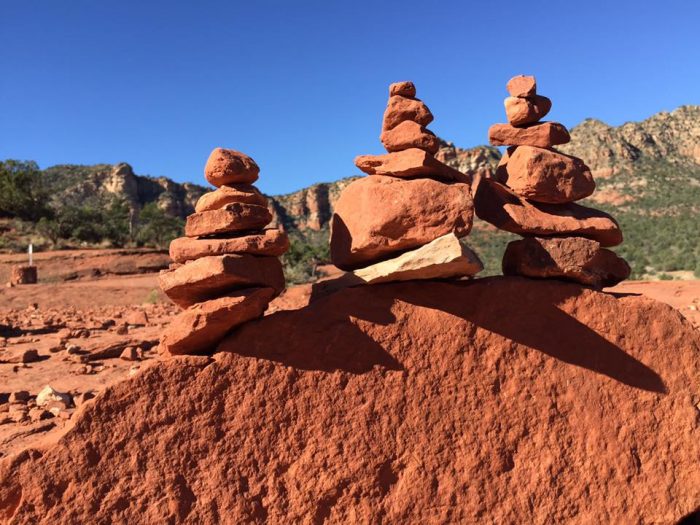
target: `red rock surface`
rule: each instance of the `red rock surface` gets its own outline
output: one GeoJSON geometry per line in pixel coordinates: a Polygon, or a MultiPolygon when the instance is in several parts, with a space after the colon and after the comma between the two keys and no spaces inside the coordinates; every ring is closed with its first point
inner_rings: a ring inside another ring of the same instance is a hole
{"type": "Polygon", "coordinates": [[[54,447],[24,452],[0,462],[0,516],[15,523],[323,523],[674,523],[700,503],[700,427],[698,420],[700,337],[674,309],[642,297],[605,294],[560,282],[497,277],[467,284],[413,283],[370,286],[344,290],[297,311],[278,313],[243,326],[214,358],[179,358],[149,366],[130,380],[109,388],[78,410],[73,427],[54,447]]]}
{"type": "Polygon", "coordinates": [[[562,278],[600,289],[616,285],[630,276],[631,269],[627,262],[613,252],[601,247],[598,242],[580,237],[571,237],[567,238],[530,238],[509,242],[503,258],[503,275],[518,275],[539,278],[562,278]]]}
{"type": "Polygon", "coordinates": [[[547,149],[528,146],[511,147],[499,164],[496,179],[505,184],[517,194],[532,201],[556,204],[576,201],[589,196],[594,192],[596,186],[591,173],[589,169],[581,159],[547,149]]]}
{"type": "Polygon", "coordinates": [[[183,237],[174,239],[171,243],[169,249],[171,258],[177,263],[182,263],[202,257],[216,255],[221,255],[239,253],[244,253],[255,255],[282,256],[289,247],[289,239],[285,232],[275,229],[268,229],[260,233],[224,238],[193,238],[183,237]]]}
{"type": "Polygon", "coordinates": [[[535,95],[537,86],[535,76],[518,75],[511,78],[507,83],[506,87],[509,93],[513,97],[527,97],[535,95]]]}
{"type": "Polygon", "coordinates": [[[453,231],[459,238],[467,235],[471,228],[473,216],[473,205],[468,185],[460,183],[447,184],[430,179],[411,179],[407,180],[382,176],[373,176],[360,179],[346,187],[336,205],[331,227],[331,259],[338,268],[351,269],[384,259],[394,254],[420,246],[453,231]]]}
{"type": "Polygon", "coordinates": [[[200,197],[195,206],[195,211],[200,212],[219,209],[230,203],[238,202],[236,203],[252,204],[267,207],[268,203],[267,198],[258,191],[257,187],[247,184],[238,184],[230,186],[221,186],[214,191],[206,193],[200,197]]]}
{"type": "Polygon", "coordinates": [[[272,216],[267,207],[237,202],[226,204],[223,208],[191,214],[187,217],[184,234],[188,237],[194,237],[241,231],[262,229],[271,222],[272,216]]]}
{"type": "Polygon", "coordinates": [[[251,184],[258,179],[259,167],[252,158],[245,154],[231,149],[215,148],[210,155],[205,166],[205,178],[211,184],[217,187],[224,185],[241,184],[251,184]]]}
{"type": "Polygon", "coordinates": [[[176,305],[186,308],[198,302],[211,299],[242,288],[257,287],[271,287],[279,294],[284,288],[285,284],[281,263],[278,258],[242,254],[205,257],[187,263],[173,270],[161,272],[159,278],[161,289],[176,305]]]}
{"type": "Polygon", "coordinates": [[[422,126],[427,126],[434,118],[432,114],[424,102],[418,99],[395,95],[390,97],[383,118],[383,122],[382,129],[386,131],[392,129],[402,122],[408,120],[415,122],[422,126]]]}
{"type": "Polygon", "coordinates": [[[476,213],[479,218],[503,230],[526,236],[578,236],[592,239],[607,247],[619,245],[623,241],[622,233],[616,221],[607,213],[573,203],[557,204],[532,203],[518,196],[504,185],[490,179],[482,179],[479,183],[474,200],[476,213]]]}
{"type": "Polygon", "coordinates": [[[509,123],[514,126],[521,126],[534,123],[545,117],[551,109],[552,104],[550,99],[543,96],[536,95],[527,98],[513,97],[507,97],[504,101],[505,110],[509,123]]]}
{"type": "Polygon", "coordinates": [[[405,150],[411,148],[417,148],[422,149],[431,154],[435,154],[439,148],[439,139],[431,132],[415,122],[409,120],[405,120],[392,129],[381,132],[380,140],[388,152],[395,152],[405,150]]]}
{"type": "Polygon", "coordinates": [[[269,303],[275,295],[275,291],[271,288],[254,288],[241,291],[194,305],[177,315],[163,332],[160,345],[163,351],[171,355],[179,355],[188,354],[193,355],[211,352],[219,341],[235,327],[261,316],[269,303]]]}
{"type": "Polygon", "coordinates": [[[392,83],[389,88],[390,96],[416,97],[416,89],[414,83],[410,81],[401,81],[403,82],[392,83]]]}
{"type": "Polygon", "coordinates": [[[520,146],[525,145],[545,148],[549,148],[553,146],[568,143],[570,140],[570,136],[567,130],[562,124],[554,122],[542,122],[523,127],[516,127],[509,124],[494,124],[489,128],[488,133],[490,143],[495,146],[512,145],[520,146]]]}
{"type": "Polygon", "coordinates": [[[416,148],[411,148],[402,151],[383,155],[363,155],[355,158],[355,165],[362,171],[370,175],[384,175],[402,178],[429,177],[449,181],[469,182],[471,178],[455,169],[437,160],[434,156],[423,150],[416,148]]]}

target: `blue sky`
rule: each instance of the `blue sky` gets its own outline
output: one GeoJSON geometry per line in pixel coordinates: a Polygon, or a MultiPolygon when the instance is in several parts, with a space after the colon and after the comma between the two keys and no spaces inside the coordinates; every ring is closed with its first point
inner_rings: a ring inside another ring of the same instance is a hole
{"type": "Polygon", "coordinates": [[[700,41],[697,28],[700,2],[667,0],[663,2],[602,1],[570,2],[371,1],[215,1],[0,0],[0,158],[34,159],[43,167],[61,163],[83,164],[129,162],[138,173],[203,183],[202,168],[211,149],[217,146],[236,148],[253,156],[261,167],[260,189],[271,194],[290,192],[315,182],[329,181],[356,173],[352,161],[356,155],[383,152],[378,137],[389,82],[411,79],[436,118],[429,129],[463,147],[485,144],[488,125],[504,121],[505,82],[514,74],[536,74],[540,93],[554,100],[549,118],[571,126],[590,116],[614,125],[700,101],[700,41]]]}

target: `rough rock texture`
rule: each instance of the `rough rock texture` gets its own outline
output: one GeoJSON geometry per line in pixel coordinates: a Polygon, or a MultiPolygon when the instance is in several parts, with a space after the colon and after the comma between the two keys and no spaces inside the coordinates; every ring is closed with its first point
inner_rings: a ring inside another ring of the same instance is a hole
{"type": "Polygon", "coordinates": [[[11,268],[9,283],[13,285],[19,285],[36,284],[38,279],[38,270],[36,265],[16,265],[11,268]]]}
{"type": "Polygon", "coordinates": [[[279,294],[285,286],[281,263],[277,257],[259,257],[245,254],[204,257],[187,263],[175,269],[161,272],[159,276],[159,282],[162,290],[171,300],[181,307],[186,308],[198,302],[211,299],[242,288],[257,287],[271,287],[279,294]]]}
{"type": "Polygon", "coordinates": [[[562,278],[599,288],[613,286],[629,277],[631,270],[627,262],[611,251],[600,247],[599,242],[579,237],[567,238],[530,238],[510,242],[506,249],[503,260],[503,274],[508,275],[517,275],[540,278],[562,278]]]}
{"type": "Polygon", "coordinates": [[[607,213],[573,203],[555,205],[540,203],[532,203],[518,196],[502,184],[492,180],[481,179],[474,200],[476,213],[479,218],[501,229],[526,236],[577,236],[589,238],[597,241],[604,246],[616,246],[623,241],[622,233],[616,221],[607,213]]]}
{"type": "Polygon", "coordinates": [[[193,305],[176,316],[164,330],[161,339],[161,349],[171,355],[199,354],[213,351],[216,344],[229,332],[235,327],[258,317],[262,316],[269,303],[275,295],[275,291],[271,288],[253,288],[193,305]]]}
{"type": "Polygon", "coordinates": [[[383,155],[364,155],[356,157],[355,164],[362,171],[370,175],[384,175],[402,178],[425,177],[431,177],[448,181],[470,182],[470,178],[457,170],[439,161],[432,155],[423,150],[416,148],[411,148],[402,151],[383,155]]]}
{"type": "Polygon", "coordinates": [[[188,237],[194,237],[241,231],[262,229],[271,222],[272,216],[267,207],[236,202],[225,205],[223,208],[193,214],[187,217],[184,234],[188,237]]]}
{"type": "Polygon", "coordinates": [[[595,191],[595,184],[591,172],[581,159],[573,157],[551,150],[529,146],[520,146],[515,148],[511,148],[502,159],[497,172],[496,179],[505,184],[517,194],[530,200],[552,204],[571,202],[590,196],[595,191]]]}
{"type": "Polygon", "coordinates": [[[391,83],[389,90],[390,96],[416,97],[416,89],[414,83],[410,81],[401,81],[403,82],[391,83]]]}
{"type": "Polygon", "coordinates": [[[204,194],[197,202],[195,208],[195,212],[200,212],[219,209],[230,203],[239,203],[250,204],[267,207],[268,201],[266,197],[260,193],[258,189],[254,186],[246,184],[238,184],[231,186],[221,186],[214,191],[204,194]]]}
{"type": "Polygon", "coordinates": [[[419,124],[409,120],[405,120],[392,129],[381,132],[380,140],[388,152],[393,152],[400,151],[411,148],[417,148],[422,149],[434,155],[439,150],[439,139],[431,132],[419,124]]]}
{"type": "Polygon", "coordinates": [[[469,186],[461,183],[446,184],[430,179],[416,179],[404,180],[392,177],[370,176],[356,181],[347,187],[337,202],[331,228],[331,259],[338,268],[352,269],[387,258],[399,252],[415,248],[453,231],[459,238],[467,235],[472,227],[473,207],[469,186]]]}
{"type": "Polygon", "coordinates": [[[596,119],[587,119],[571,130],[572,142],[563,147],[562,151],[581,158],[596,172],[606,173],[617,172],[631,169],[634,163],[642,161],[665,161],[677,166],[700,166],[700,105],[691,106],[680,106],[672,112],[660,112],[641,122],[629,122],[617,127],[610,126],[596,119]]]}
{"type": "Polygon", "coordinates": [[[450,233],[414,250],[406,252],[396,257],[355,271],[354,275],[368,283],[376,283],[398,281],[436,279],[457,278],[475,275],[483,269],[483,265],[474,252],[466,246],[460,243],[459,239],[454,234],[450,233]]]}
{"type": "Polygon", "coordinates": [[[178,358],[150,366],[130,380],[109,388],[77,411],[73,428],[54,446],[42,451],[30,450],[0,462],[0,516],[18,525],[41,523],[398,523],[674,523],[700,505],[700,427],[697,403],[700,395],[700,337],[675,309],[640,296],[605,294],[562,282],[497,277],[466,283],[397,283],[346,289],[298,311],[277,313],[241,327],[221,348],[228,351],[212,358],[178,358]]]}
{"type": "Polygon", "coordinates": [[[521,126],[534,123],[545,117],[551,109],[552,104],[550,99],[543,96],[536,95],[528,98],[512,97],[507,97],[504,101],[505,110],[509,123],[514,126],[521,126]]]}
{"type": "Polygon", "coordinates": [[[389,130],[395,127],[402,122],[408,120],[413,121],[422,126],[426,126],[432,122],[434,118],[429,109],[423,101],[413,98],[395,95],[390,97],[384,114],[382,127],[383,131],[389,130]]]}
{"type": "Polygon", "coordinates": [[[244,235],[239,237],[219,238],[193,238],[183,237],[174,239],[171,243],[169,249],[170,257],[177,263],[181,263],[207,256],[243,253],[255,255],[282,256],[289,247],[289,239],[285,232],[275,229],[269,229],[257,234],[244,235]]]}
{"type": "Polygon", "coordinates": [[[241,184],[251,184],[258,179],[259,167],[253,159],[246,154],[231,149],[215,148],[210,155],[205,166],[205,178],[211,184],[217,187],[224,185],[241,184]]]}
{"type": "Polygon", "coordinates": [[[534,76],[520,75],[511,78],[507,83],[506,87],[509,93],[513,97],[528,97],[536,94],[536,80],[534,76]]]}
{"type": "Polygon", "coordinates": [[[509,124],[494,124],[489,128],[488,133],[490,143],[495,146],[512,145],[526,145],[544,148],[548,148],[557,145],[564,144],[570,141],[570,137],[568,132],[564,126],[559,123],[553,122],[542,122],[523,127],[515,127],[509,124]]]}

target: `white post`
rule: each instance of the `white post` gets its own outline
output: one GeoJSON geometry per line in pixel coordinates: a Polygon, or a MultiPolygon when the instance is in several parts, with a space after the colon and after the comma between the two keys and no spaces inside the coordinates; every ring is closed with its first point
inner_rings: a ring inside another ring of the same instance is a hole
{"type": "Polygon", "coordinates": [[[29,262],[29,266],[33,266],[33,244],[30,243],[28,249],[29,262]]]}

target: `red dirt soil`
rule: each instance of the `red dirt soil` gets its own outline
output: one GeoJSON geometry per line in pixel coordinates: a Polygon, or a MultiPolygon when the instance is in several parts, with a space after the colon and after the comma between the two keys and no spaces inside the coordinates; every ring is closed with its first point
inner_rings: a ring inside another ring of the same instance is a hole
{"type": "MultiPolygon", "coordinates": [[[[54,446],[28,450],[0,461],[0,522],[103,523],[353,523],[673,523],[700,506],[700,334],[675,309],[639,295],[599,293],[574,284],[518,278],[493,278],[453,284],[430,282],[378,285],[340,290],[295,311],[281,311],[245,325],[226,340],[213,358],[178,358],[146,366],[131,379],[108,388],[78,410],[67,431],[54,446]]],[[[322,286],[306,293],[318,298],[322,286]]]]}

